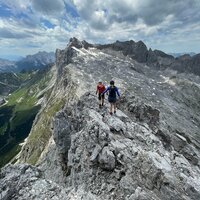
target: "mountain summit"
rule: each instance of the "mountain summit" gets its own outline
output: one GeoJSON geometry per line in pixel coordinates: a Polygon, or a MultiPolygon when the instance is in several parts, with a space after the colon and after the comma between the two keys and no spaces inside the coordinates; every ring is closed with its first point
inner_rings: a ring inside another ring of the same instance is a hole
{"type": "Polygon", "coordinates": [[[141,199],[148,200],[195,200],[200,199],[200,137],[199,133],[200,123],[200,77],[193,74],[181,73],[170,66],[178,60],[158,50],[148,50],[143,42],[118,42],[106,45],[95,45],[72,38],[65,49],[56,51],[56,64],[51,69],[54,74],[51,83],[53,83],[51,92],[43,96],[42,108],[35,120],[31,132],[20,153],[16,158],[16,165],[9,164],[1,170],[0,179],[0,195],[3,200],[12,199],[72,199],[97,200],[103,199],[128,200],[137,200],[141,199]],[[96,83],[100,80],[107,84],[114,79],[121,93],[121,98],[118,103],[116,115],[110,116],[108,110],[108,105],[107,101],[103,109],[99,109],[97,99],[95,95],[96,83]]]}

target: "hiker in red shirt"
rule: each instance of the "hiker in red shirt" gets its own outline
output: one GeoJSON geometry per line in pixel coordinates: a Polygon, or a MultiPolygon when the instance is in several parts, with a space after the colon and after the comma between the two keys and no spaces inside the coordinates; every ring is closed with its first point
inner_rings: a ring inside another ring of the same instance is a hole
{"type": "Polygon", "coordinates": [[[99,104],[99,108],[101,108],[103,106],[104,102],[105,95],[103,94],[102,96],[102,94],[105,90],[106,89],[104,85],[103,86],[102,81],[99,81],[97,87],[96,94],[98,94],[99,104]]]}

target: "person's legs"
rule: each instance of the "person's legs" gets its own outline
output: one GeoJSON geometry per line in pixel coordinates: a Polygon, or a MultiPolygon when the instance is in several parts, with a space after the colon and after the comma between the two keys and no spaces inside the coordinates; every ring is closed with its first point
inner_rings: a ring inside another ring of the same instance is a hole
{"type": "Polygon", "coordinates": [[[116,113],[116,101],[113,105],[114,109],[114,113],[116,113]]]}
{"type": "Polygon", "coordinates": [[[98,95],[99,103],[99,107],[100,109],[102,104],[101,103],[102,99],[101,94],[98,95]]]}
{"type": "Polygon", "coordinates": [[[110,113],[112,116],[112,113],[113,103],[110,103],[110,113]]]}
{"type": "Polygon", "coordinates": [[[102,97],[101,101],[102,99],[101,104],[103,107],[104,103],[104,99],[105,97],[103,93],[102,97]]]}

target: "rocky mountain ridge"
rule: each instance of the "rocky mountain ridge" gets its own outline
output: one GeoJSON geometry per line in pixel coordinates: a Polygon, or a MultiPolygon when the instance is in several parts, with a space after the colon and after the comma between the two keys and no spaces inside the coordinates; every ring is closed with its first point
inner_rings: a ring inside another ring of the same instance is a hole
{"type": "Polygon", "coordinates": [[[31,70],[41,69],[45,67],[46,65],[51,64],[55,62],[55,53],[53,52],[48,53],[44,51],[39,51],[39,52],[33,55],[28,55],[24,58],[23,58],[18,61],[11,61],[4,59],[0,59],[0,72],[18,72],[22,70],[28,71],[31,70]]]}
{"type": "Polygon", "coordinates": [[[174,56],[176,58],[186,54],[190,54],[188,55],[193,56],[197,54],[194,52],[184,52],[182,53],[167,53],[170,55],[174,56]]]}
{"type": "Polygon", "coordinates": [[[17,70],[16,69],[16,66],[14,62],[12,61],[7,60],[5,59],[1,59],[0,57],[0,72],[13,71],[17,70]]]}
{"type": "Polygon", "coordinates": [[[39,52],[33,55],[27,55],[24,59],[20,59],[22,60],[16,62],[17,68],[18,70],[22,70],[24,69],[28,71],[29,70],[36,69],[40,69],[45,67],[46,65],[51,64],[55,62],[55,53],[53,52],[48,53],[44,51],[39,51],[39,52]]]}
{"type": "Polygon", "coordinates": [[[171,69],[176,70],[181,73],[181,72],[192,73],[199,75],[200,75],[200,54],[198,54],[191,56],[188,54],[180,55],[179,57],[175,58],[171,55],[165,53],[159,50],[154,50],[146,48],[148,47],[141,41],[135,42],[132,40],[123,42],[117,41],[115,43],[103,45],[94,45],[90,44],[85,41],[80,42],[76,38],[72,38],[71,41],[77,48],[83,47],[85,48],[94,47],[101,50],[111,49],[115,51],[119,51],[123,53],[124,56],[128,56],[134,60],[135,60],[140,63],[144,63],[148,65],[149,66],[156,68],[160,70],[168,68],[171,69]]]}
{"type": "MultiPolygon", "coordinates": [[[[128,50],[128,46],[124,52],[116,47],[103,47],[99,45],[92,45],[84,41],[79,41],[73,38],[64,50],[56,50],[56,70],[54,86],[49,98],[45,100],[43,109],[37,117],[31,132],[18,158],[18,162],[25,162],[36,164],[37,167],[21,164],[9,165],[1,170],[0,194],[3,199],[39,199],[43,198],[56,199],[88,199],[145,200],[187,200],[200,198],[200,168],[199,164],[200,152],[199,145],[200,108],[199,104],[200,78],[192,74],[178,73],[170,68],[153,67],[143,63],[139,63],[136,59],[143,59],[145,54],[141,56],[134,54],[134,43],[131,52],[134,58],[123,54],[128,50]],[[107,101],[104,108],[99,110],[95,94],[96,84],[100,79],[107,84],[113,78],[121,93],[121,97],[116,115],[109,116],[107,101]],[[65,99],[57,115],[51,115],[51,119],[46,117],[47,110],[60,99],[65,99]],[[48,133],[37,135],[44,130],[39,129],[41,123],[48,133]]],[[[137,43],[136,48],[144,48],[143,43],[137,43]]],[[[165,57],[162,53],[157,51],[152,53],[165,57]]]]}

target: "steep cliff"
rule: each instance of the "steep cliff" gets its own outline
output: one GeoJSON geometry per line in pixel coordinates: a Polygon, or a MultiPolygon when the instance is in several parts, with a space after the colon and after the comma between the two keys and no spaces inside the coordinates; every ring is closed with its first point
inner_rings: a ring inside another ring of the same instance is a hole
{"type": "MultiPolygon", "coordinates": [[[[129,200],[136,199],[181,200],[200,199],[200,171],[199,164],[200,152],[199,145],[200,137],[199,132],[200,122],[199,107],[200,93],[200,77],[190,74],[181,73],[167,69],[162,71],[137,62],[134,57],[126,56],[123,51],[127,51],[128,47],[116,47],[92,45],[86,42],[82,42],[73,38],[64,50],[57,50],[55,72],[51,92],[44,102],[44,106],[35,123],[17,162],[25,162],[36,164],[36,167],[22,164],[10,165],[2,169],[1,175],[0,190],[2,199],[41,199],[45,197],[51,199],[117,199],[129,200]],[[109,115],[107,101],[104,108],[99,110],[95,94],[96,84],[100,79],[107,84],[113,78],[122,95],[118,105],[117,113],[113,116],[109,115]]],[[[166,56],[159,52],[153,52],[161,56],[166,56]]],[[[144,44],[137,44],[142,48],[144,44]]]]}

